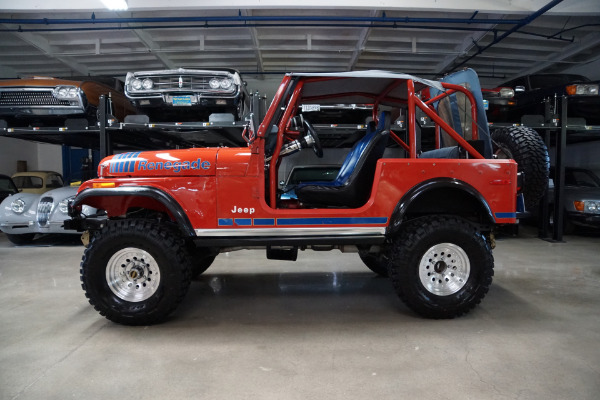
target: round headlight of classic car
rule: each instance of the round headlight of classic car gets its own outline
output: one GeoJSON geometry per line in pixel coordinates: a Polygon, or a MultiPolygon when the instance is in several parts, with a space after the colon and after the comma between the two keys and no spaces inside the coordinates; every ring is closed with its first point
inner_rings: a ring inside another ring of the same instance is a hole
{"type": "Polygon", "coordinates": [[[152,89],[153,85],[153,81],[151,79],[147,78],[145,79],[144,79],[142,83],[142,87],[146,90],[152,89]]]}
{"type": "Polygon", "coordinates": [[[18,214],[22,214],[25,210],[26,205],[25,201],[20,198],[13,200],[11,204],[11,209],[14,213],[18,214]]]}
{"type": "Polygon", "coordinates": [[[231,88],[232,84],[232,81],[228,79],[225,79],[220,82],[220,87],[223,89],[227,89],[231,88]]]}
{"type": "Polygon", "coordinates": [[[218,79],[214,78],[209,81],[209,85],[211,89],[218,89],[220,87],[220,83],[218,79]]]}
{"type": "Polygon", "coordinates": [[[68,205],[70,200],[74,199],[74,196],[71,196],[71,197],[64,199],[61,201],[59,203],[58,207],[60,212],[64,214],[67,214],[68,212],[68,205]]]}
{"type": "Polygon", "coordinates": [[[79,90],[77,87],[73,86],[57,86],[53,91],[53,96],[58,99],[63,100],[67,100],[76,98],[78,96],[79,90]]]}
{"type": "Polygon", "coordinates": [[[592,201],[588,201],[586,205],[587,211],[590,212],[594,213],[598,211],[598,205],[596,202],[592,201]]]}
{"type": "Polygon", "coordinates": [[[131,83],[131,85],[132,89],[137,90],[138,90],[142,89],[143,85],[142,81],[141,80],[136,78],[131,83]]]}

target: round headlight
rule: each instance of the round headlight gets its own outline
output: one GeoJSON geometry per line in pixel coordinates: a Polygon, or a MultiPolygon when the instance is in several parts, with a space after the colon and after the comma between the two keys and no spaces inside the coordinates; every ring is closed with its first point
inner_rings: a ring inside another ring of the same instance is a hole
{"type": "Polygon", "coordinates": [[[511,88],[504,87],[500,89],[499,93],[500,97],[509,98],[515,97],[514,96],[514,90],[511,88]]]}
{"type": "Polygon", "coordinates": [[[13,200],[11,204],[11,208],[14,213],[21,214],[25,211],[25,207],[26,205],[25,201],[20,198],[19,199],[13,200]]]}
{"type": "Polygon", "coordinates": [[[589,203],[588,201],[587,207],[588,211],[592,212],[596,212],[598,207],[597,203],[592,201],[590,201],[589,203]]]}
{"type": "Polygon", "coordinates": [[[231,88],[232,84],[232,81],[228,79],[225,79],[220,82],[220,87],[223,89],[227,89],[231,88]]]}
{"type": "Polygon", "coordinates": [[[76,87],[72,87],[70,88],[69,88],[67,96],[71,98],[75,98],[77,97],[77,93],[78,91],[76,87]]]}
{"type": "Polygon", "coordinates": [[[145,78],[142,84],[142,85],[145,90],[148,90],[152,88],[153,86],[153,82],[152,80],[147,78],[146,80],[145,78]]]}
{"type": "Polygon", "coordinates": [[[139,90],[142,88],[143,84],[141,80],[139,79],[134,79],[131,83],[131,87],[135,90],[139,90]]]}
{"type": "Polygon", "coordinates": [[[65,87],[60,87],[57,92],[58,96],[61,97],[67,97],[68,93],[68,89],[65,87]]]}
{"type": "Polygon", "coordinates": [[[209,81],[209,86],[210,84],[211,89],[218,89],[220,87],[220,83],[218,79],[214,78],[209,81]]]}
{"type": "Polygon", "coordinates": [[[68,205],[70,200],[74,198],[75,197],[70,197],[66,199],[65,199],[60,202],[59,203],[58,207],[60,212],[64,214],[67,214],[68,212],[68,205]]]}

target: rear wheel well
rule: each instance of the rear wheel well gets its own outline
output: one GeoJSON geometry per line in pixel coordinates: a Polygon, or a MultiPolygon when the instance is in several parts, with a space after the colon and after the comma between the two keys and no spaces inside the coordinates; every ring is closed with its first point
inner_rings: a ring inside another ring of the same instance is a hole
{"type": "Polygon", "coordinates": [[[493,216],[489,207],[483,198],[476,192],[468,187],[442,184],[436,187],[431,187],[420,190],[416,190],[411,193],[407,193],[405,197],[398,205],[392,217],[391,232],[396,233],[402,225],[408,221],[425,216],[439,214],[459,216],[478,225],[491,226],[495,222],[493,216]]]}
{"type": "Polygon", "coordinates": [[[450,214],[459,215],[467,219],[480,221],[484,218],[489,216],[485,208],[477,198],[461,189],[440,188],[436,189],[432,189],[422,194],[408,206],[406,216],[420,216],[424,214],[450,214]]]}

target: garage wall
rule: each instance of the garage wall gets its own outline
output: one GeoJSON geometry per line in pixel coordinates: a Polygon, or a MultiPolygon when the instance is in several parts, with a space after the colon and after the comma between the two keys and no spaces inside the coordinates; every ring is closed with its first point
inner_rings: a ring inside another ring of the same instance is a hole
{"type": "Polygon", "coordinates": [[[17,168],[17,161],[24,160],[27,162],[28,170],[39,170],[39,169],[56,171],[62,173],[62,153],[61,146],[46,144],[42,144],[16,139],[0,137],[0,173],[10,175],[16,172],[17,168]]]}

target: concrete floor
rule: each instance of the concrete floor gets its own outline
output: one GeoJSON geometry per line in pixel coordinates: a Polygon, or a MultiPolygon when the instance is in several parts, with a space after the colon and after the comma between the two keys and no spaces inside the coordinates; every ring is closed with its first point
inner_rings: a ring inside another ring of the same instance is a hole
{"type": "Polygon", "coordinates": [[[44,238],[32,246],[15,248],[0,233],[0,399],[244,399],[554,399],[600,399],[600,235],[567,236],[567,243],[553,244],[536,239],[533,232],[521,232],[520,237],[497,240],[495,282],[481,305],[468,315],[454,320],[432,321],[417,317],[400,302],[387,279],[374,277],[355,254],[301,252],[297,263],[267,261],[261,251],[246,251],[220,255],[204,276],[192,283],[188,296],[169,321],[159,326],[125,327],[106,321],[90,307],[79,284],[79,262],[83,248],[73,241],[44,238]]]}

